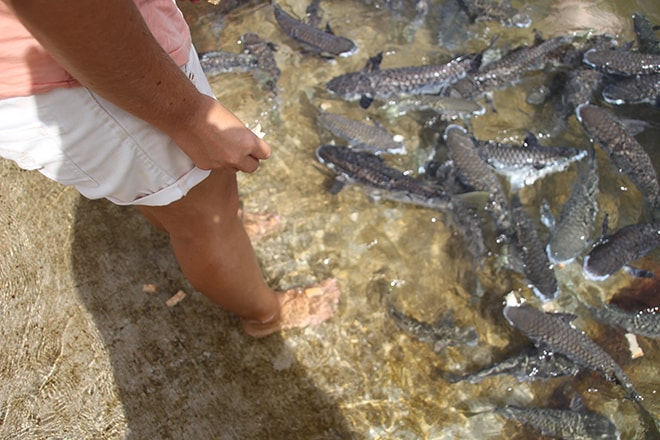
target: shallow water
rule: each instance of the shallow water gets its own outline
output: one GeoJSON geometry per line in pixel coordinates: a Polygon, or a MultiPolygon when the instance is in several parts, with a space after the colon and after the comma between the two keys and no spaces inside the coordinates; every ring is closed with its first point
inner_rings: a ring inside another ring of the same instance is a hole
{"type": "MultiPolygon", "coordinates": [[[[409,9],[393,12],[380,2],[320,2],[325,13],[321,23],[330,22],[335,33],[355,40],[360,51],[351,57],[329,60],[302,54],[298,45],[279,30],[269,5],[262,3],[219,18],[210,7],[186,9],[198,51],[223,50],[239,53],[238,37],[249,30],[277,44],[276,60],[282,72],[276,98],[261,89],[249,74],[223,74],[210,79],[218,98],[250,126],[260,124],[274,152],[255,175],[240,175],[242,201],[247,210],[276,212],[283,218],[283,230],[255,245],[269,283],[282,288],[337,276],[343,293],[336,317],[325,325],[287,337],[287,342],[319,386],[335,399],[352,428],[364,438],[524,438],[526,430],[491,413],[489,409],[507,404],[544,406],[563,383],[583,394],[587,407],[612,418],[625,438],[644,438],[644,427],[635,407],[616,386],[596,375],[585,373],[573,378],[526,383],[505,376],[487,380],[480,385],[443,382],[442,372],[472,371],[501,357],[509,345],[521,346],[526,340],[508,327],[501,316],[502,296],[511,291],[533,303],[539,304],[520,276],[498,266],[498,255],[492,256],[483,268],[476,269],[459,236],[449,227],[442,212],[372,199],[358,188],[348,188],[333,196],[328,190],[330,175],[314,158],[315,147],[333,138],[315,123],[319,108],[362,120],[375,118],[394,134],[404,135],[408,155],[388,159],[392,165],[414,174],[434,152],[434,142],[442,126],[428,126],[422,117],[386,118],[375,103],[367,110],[334,98],[324,91],[325,83],[336,75],[362,68],[369,56],[384,52],[383,68],[443,61],[455,55],[484,49],[497,36],[497,44],[506,49],[533,42],[533,28],[546,38],[571,33],[610,33],[622,42],[634,39],[630,14],[642,10],[653,22],[660,23],[660,8],[655,1],[574,1],[512,2],[534,20],[529,29],[509,29],[491,21],[470,25],[468,39],[454,52],[437,45],[437,30],[423,25],[411,39],[405,28],[415,14],[409,9]],[[431,322],[451,312],[459,326],[473,326],[479,334],[478,345],[449,347],[437,355],[430,346],[401,331],[387,315],[386,306],[389,301],[421,321],[431,322]]],[[[646,399],[646,409],[660,417],[659,342],[639,337],[645,356],[631,361],[623,335],[593,321],[580,302],[600,304],[634,282],[623,272],[600,284],[584,281],[579,261],[557,270],[561,292],[554,309],[578,314],[577,324],[616,356],[646,399]]],[[[527,131],[547,134],[552,124],[539,108],[526,102],[529,92],[548,78],[541,71],[527,76],[523,82],[494,94],[495,111],[471,118],[474,133],[481,139],[520,141],[527,131]]],[[[623,225],[640,220],[641,196],[608,166],[605,156],[599,155],[601,178],[598,223],[607,210],[612,225],[623,225]]],[[[576,171],[573,166],[566,171],[546,178],[521,192],[523,202],[532,208],[546,198],[557,213],[568,194],[576,171]]],[[[588,140],[573,116],[566,130],[554,140],[586,148],[588,140]]],[[[621,116],[660,122],[659,112],[644,105],[614,109],[621,116]]],[[[660,170],[660,152],[655,148],[660,131],[657,124],[638,136],[660,170]]],[[[290,0],[279,4],[294,16],[303,17],[307,2],[290,0]]],[[[637,264],[655,271],[660,257],[657,251],[637,264]]]]}
{"type": "MultiPolygon", "coordinates": [[[[497,253],[476,268],[461,236],[446,224],[446,217],[438,211],[371,199],[358,188],[348,188],[333,196],[328,190],[331,175],[314,158],[316,146],[333,139],[315,123],[319,107],[359,119],[368,115],[405,139],[408,155],[388,159],[392,165],[414,174],[431,155],[442,124],[426,126],[424,118],[408,116],[390,120],[373,106],[367,111],[328,96],[322,88],[332,76],[361,68],[369,56],[384,50],[383,67],[418,65],[484,49],[497,35],[499,47],[508,48],[532,42],[532,29],[506,29],[492,22],[471,25],[468,39],[452,50],[436,46],[436,31],[423,26],[409,42],[404,33],[413,13],[386,9],[382,1],[321,2],[335,33],[354,39],[361,48],[354,56],[331,61],[305,55],[277,28],[270,5],[257,1],[222,18],[207,2],[181,4],[191,24],[197,49],[239,52],[238,37],[249,30],[278,45],[277,61],[282,71],[276,98],[263,91],[249,74],[225,74],[210,80],[218,97],[250,126],[260,125],[275,151],[254,175],[239,175],[245,210],[278,213],[283,229],[254,243],[269,283],[280,289],[336,276],[343,292],[336,316],[318,327],[287,331],[256,342],[244,334],[234,318],[193,290],[183,278],[164,235],[154,229],[134,210],[117,207],[106,201],[91,201],[34,173],[20,171],[8,160],[0,163],[0,439],[92,438],[97,439],[192,438],[245,439],[391,439],[528,438],[539,435],[490,411],[499,405],[565,406],[556,395],[579,392],[588,408],[612,419],[625,439],[655,438],[646,432],[648,421],[618,386],[587,370],[574,377],[522,383],[509,376],[490,378],[480,384],[448,383],[446,373],[474,372],[528,343],[502,317],[502,297],[511,291],[538,306],[522,277],[502,267],[497,253]],[[440,353],[397,327],[386,311],[389,302],[420,321],[432,322],[451,313],[458,326],[474,327],[479,337],[477,344],[450,346],[440,353]],[[180,288],[189,294],[173,308],[165,303],[180,288]],[[155,294],[142,291],[145,282],[159,286],[155,294]]],[[[576,323],[620,362],[654,417],[660,417],[660,341],[638,336],[644,356],[632,360],[623,332],[594,322],[582,303],[601,304],[615,295],[640,296],[658,302],[655,280],[635,281],[622,272],[602,283],[585,282],[578,262],[557,270],[561,292],[554,309],[578,314],[576,323]]],[[[513,4],[530,15],[544,38],[584,29],[615,34],[623,42],[633,38],[629,15],[638,9],[660,24],[658,1],[549,1],[513,4]]],[[[494,94],[495,111],[471,119],[475,134],[482,139],[520,140],[527,129],[544,134],[553,125],[546,113],[526,102],[528,93],[545,79],[537,72],[515,86],[494,94]]],[[[601,217],[607,211],[612,228],[639,220],[641,197],[599,154],[601,217]]],[[[558,212],[576,175],[575,166],[526,188],[520,195],[532,214],[544,197],[558,212]]],[[[657,124],[637,135],[660,170],[657,124]]],[[[659,112],[644,105],[615,109],[624,117],[659,122],[659,112]]],[[[574,118],[557,140],[585,148],[588,142],[574,118]]],[[[635,264],[657,272],[660,255],[657,251],[635,264]]],[[[301,17],[307,2],[289,0],[280,5],[301,17]]]]}

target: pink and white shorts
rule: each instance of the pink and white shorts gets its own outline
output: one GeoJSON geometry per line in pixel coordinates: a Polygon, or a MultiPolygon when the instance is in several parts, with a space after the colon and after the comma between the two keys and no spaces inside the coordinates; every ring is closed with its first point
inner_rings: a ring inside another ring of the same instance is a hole
{"type": "MultiPolygon", "coordinates": [[[[14,161],[23,169],[37,170],[46,176],[65,185],[74,185],[83,196],[91,199],[106,198],[118,205],[166,205],[183,197],[189,190],[207,177],[211,171],[198,169],[186,154],[163,132],[100,97],[84,87],[53,90],[44,94],[0,100],[0,156],[14,161]]],[[[202,93],[213,96],[211,88],[202,70],[195,49],[191,48],[189,62],[181,68],[202,93]]]]}

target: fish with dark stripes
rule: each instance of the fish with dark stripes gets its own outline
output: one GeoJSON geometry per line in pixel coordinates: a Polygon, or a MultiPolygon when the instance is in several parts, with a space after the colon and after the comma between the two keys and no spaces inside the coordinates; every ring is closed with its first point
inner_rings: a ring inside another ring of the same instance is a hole
{"type": "Polygon", "coordinates": [[[624,76],[630,76],[660,73],[660,54],[642,53],[620,48],[607,50],[593,49],[586,52],[583,59],[586,64],[605,73],[610,74],[624,76]]]}
{"type": "Polygon", "coordinates": [[[632,382],[617,362],[604,350],[583,332],[574,327],[571,323],[576,317],[575,315],[559,313],[545,313],[526,303],[517,306],[507,305],[504,309],[504,316],[512,326],[520,330],[538,346],[565,356],[582,366],[602,374],[609,380],[617,380],[628,393],[633,400],[644,400],[635,389],[632,382]]]}
{"type": "Polygon", "coordinates": [[[626,104],[637,104],[646,103],[651,104],[656,107],[660,107],[660,74],[652,74],[650,75],[639,75],[634,77],[622,79],[611,83],[604,87],[602,94],[604,100],[609,103],[617,105],[626,104]]]}
{"type": "Polygon", "coordinates": [[[620,434],[615,424],[608,418],[598,413],[587,410],[581,405],[567,409],[536,407],[525,408],[513,406],[498,408],[495,412],[504,417],[533,427],[538,430],[545,436],[554,437],[569,440],[616,440],[620,438],[620,434]]]}
{"type": "Polygon", "coordinates": [[[331,145],[327,144],[319,147],[316,152],[317,159],[328,168],[336,174],[335,185],[330,192],[337,193],[346,184],[355,184],[363,186],[373,194],[377,194],[383,198],[440,210],[450,210],[454,202],[450,195],[425,181],[405,174],[401,171],[387,165],[382,156],[366,151],[356,151],[346,146],[331,145]]]}
{"type": "Polygon", "coordinates": [[[329,130],[335,135],[347,141],[352,148],[366,150],[378,154],[384,153],[391,154],[405,154],[406,150],[402,138],[391,134],[382,126],[374,122],[374,124],[369,124],[356,120],[345,117],[341,115],[327,112],[323,112],[318,115],[318,120],[321,125],[329,130]]]}
{"type": "Polygon", "coordinates": [[[479,383],[490,377],[502,375],[509,375],[522,382],[527,382],[552,378],[568,376],[575,376],[583,369],[575,363],[564,356],[532,347],[523,350],[479,371],[462,376],[452,375],[444,375],[443,377],[451,383],[466,381],[472,383],[479,383]]]}
{"type": "Polygon", "coordinates": [[[517,252],[521,256],[523,272],[529,283],[529,286],[537,297],[543,301],[547,301],[555,299],[559,293],[559,288],[553,265],[549,260],[538,234],[536,226],[522,205],[517,195],[513,197],[511,212],[516,235],[514,242],[517,252]]]}
{"type": "Polygon", "coordinates": [[[382,53],[370,58],[364,68],[358,71],[346,73],[333,78],[327,83],[326,87],[329,92],[345,100],[352,101],[359,100],[361,107],[368,108],[374,99],[382,100],[403,95],[438,94],[455,82],[477,68],[481,59],[480,55],[456,57],[446,63],[439,64],[381,69],[382,53]]]}
{"type": "Polygon", "coordinates": [[[451,124],[445,129],[443,137],[448,149],[449,155],[456,167],[460,180],[466,185],[477,191],[487,193],[489,197],[486,208],[493,217],[498,230],[508,239],[514,237],[515,232],[510,210],[510,205],[505,192],[494,170],[479,155],[476,139],[464,128],[455,124],[451,124]]]}
{"type": "Polygon", "coordinates": [[[658,182],[656,171],[650,157],[643,147],[628,131],[623,122],[610,111],[598,106],[589,104],[581,104],[576,110],[576,114],[579,121],[588,135],[597,141],[612,160],[616,167],[624,172],[637,187],[645,198],[652,211],[660,206],[660,186],[658,182]]]}
{"type": "Polygon", "coordinates": [[[523,75],[532,70],[542,68],[550,59],[551,54],[570,42],[569,38],[563,36],[552,38],[536,44],[530,47],[523,46],[509,52],[498,60],[481,66],[479,70],[454,83],[446,92],[449,96],[456,96],[468,99],[474,99],[486,93],[507,87],[520,80],[523,75]]]}
{"type": "Polygon", "coordinates": [[[658,29],[658,26],[654,26],[646,16],[640,12],[635,12],[632,17],[633,21],[633,26],[637,39],[639,51],[643,53],[656,54],[660,54],[660,40],[656,37],[655,33],[658,29]]]}
{"type": "Polygon", "coordinates": [[[592,242],[592,236],[598,211],[599,178],[596,157],[592,154],[579,163],[577,182],[573,184],[568,198],[562,206],[558,220],[553,215],[548,205],[545,201],[542,206],[542,219],[551,232],[546,247],[546,252],[551,262],[555,264],[567,264],[583,253],[592,242]]]}
{"type": "Polygon", "coordinates": [[[525,138],[521,146],[490,141],[479,143],[478,151],[480,156],[499,173],[507,177],[511,185],[512,190],[516,191],[525,186],[531,185],[537,180],[551,174],[565,170],[571,163],[579,160],[586,156],[587,152],[571,146],[542,146],[534,135],[530,133],[525,138]]]}
{"type": "Polygon", "coordinates": [[[630,267],[629,264],[642,257],[660,246],[660,221],[645,223],[631,224],[624,227],[611,234],[607,234],[607,218],[605,218],[602,237],[598,240],[585,258],[583,264],[584,275],[589,279],[600,281],[604,280],[621,269],[625,267],[634,274],[640,276],[653,276],[644,271],[630,267]]]}
{"type": "Polygon", "coordinates": [[[299,43],[309,51],[319,54],[326,57],[347,57],[356,53],[358,49],[357,45],[351,40],[341,36],[336,36],[327,26],[326,30],[322,30],[296,19],[276,5],[273,5],[274,14],[277,22],[281,29],[291,38],[299,43]]]}
{"type": "Polygon", "coordinates": [[[660,314],[658,311],[658,307],[632,312],[624,310],[613,304],[607,304],[601,307],[592,307],[591,309],[596,319],[609,325],[617,326],[624,329],[630,333],[656,339],[660,339],[660,314]]]}
{"type": "Polygon", "coordinates": [[[478,342],[478,336],[474,328],[470,327],[465,328],[457,326],[453,319],[449,315],[442,317],[433,323],[424,322],[405,314],[396,308],[393,304],[389,304],[388,309],[389,314],[397,325],[398,327],[416,337],[418,340],[432,344],[434,352],[439,353],[447,346],[474,345],[478,342]]]}

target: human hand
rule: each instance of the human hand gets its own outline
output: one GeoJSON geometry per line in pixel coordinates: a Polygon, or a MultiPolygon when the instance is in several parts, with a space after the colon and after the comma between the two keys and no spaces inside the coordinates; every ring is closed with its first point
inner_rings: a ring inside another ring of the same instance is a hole
{"type": "Polygon", "coordinates": [[[269,159],[271,152],[271,147],[245,126],[234,114],[215,99],[206,95],[200,94],[200,102],[195,113],[188,118],[182,126],[176,128],[174,132],[168,133],[200,169],[226,169],[251,173],[258,169],[259,161],[269,159]]]}

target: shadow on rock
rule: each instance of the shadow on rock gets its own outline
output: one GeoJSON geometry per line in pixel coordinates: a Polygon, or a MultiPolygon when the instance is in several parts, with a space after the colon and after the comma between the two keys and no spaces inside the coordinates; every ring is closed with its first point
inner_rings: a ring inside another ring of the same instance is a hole
{"type": "Polygon", "coordinates": [[[118,207],[105,201],[91,201],[81,198],[76,210],[73,250],[73,266],[78,292],[82,301],[94,318],[108,351],[116,385],[128,428],[127,438],[304,439],[342,439],[355,438],[334,401],[315,386],[312,380],[279,334],[256,341],[243,334],[237,321],[228,313],[192,289],[180,272],[166,236],[155,229],[135,209],[118,207]],[[165,302],[179,290],[186,291],[186,297],[176,305],[168,306],[165,302]],[[157,285],[153,294],[143,290],[145,284],[157,285]]]}

